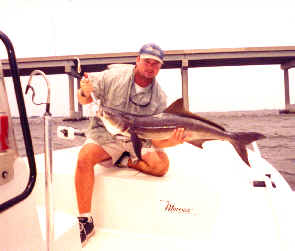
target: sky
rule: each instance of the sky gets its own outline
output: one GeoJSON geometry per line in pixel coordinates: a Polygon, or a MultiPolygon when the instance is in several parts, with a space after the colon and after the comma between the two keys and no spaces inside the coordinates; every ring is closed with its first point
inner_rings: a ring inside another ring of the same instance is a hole
{"type": "MultiPolygon", "coordinates": [[[[149,42],[154,42],[158,44],[165,50],[256,47],[265,46],[284,46],[295,45],[295,33],[292,29],[295,6],[291,1],[208,1],[163,1],[157,0],[143,1],[125,0],[127,1],[97,0],[1,0],[0,30],[7,34],[14,45],[17,58],[96,53],[131,52],[138,51],[143,44],[149,42]]],[[[267,66],[220,67],[189,69],[189,82],[190,110],[194,112],[217,111],[254,110],[263,109],[284,109],[284,88],[283,73],[279,65],[267,66]]],[[[54,116],[67,116],[69,112],[68,87],[68,79],[65,75],[49,77],[52,88],[52,112],[54,116]]],[[[161,71],[158,76],[158,80],[168,96],[168,102],[170,103],[181,96],[181,75],[179,69],[161,71]]],[[[31,97],[27,95],[25,100],[29,116],[42,116],[45,108],[32,105],[31,97]]],[[[34,77],[33,84],[39,87],[37,95],[41,102],[46,96],[45,82],[38,77],[34,77]]],[[[291,103],[295,103],[294,70],[290,70],[290,83],[291,103]]],[[[7,93],[14,95],[11,85],[11,80],[6,78],[7,93]]],[[[14,99],[9,99],[12,115],[17,113],[14,99]]],[[[4,46],[0,45],[0,58],[7,58],[4,46]]],[[[27,84],[28,77],[22,77],[23,90],[27,84]]]]}

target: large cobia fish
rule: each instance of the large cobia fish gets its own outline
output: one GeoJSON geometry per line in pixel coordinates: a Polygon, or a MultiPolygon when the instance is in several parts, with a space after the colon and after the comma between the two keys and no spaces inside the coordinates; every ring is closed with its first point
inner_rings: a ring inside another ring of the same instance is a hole
{"type": "Polygon", "coordinates": [[[265,136],[259,133],[253,132],[228,132],[221,126],[211,121],[184,110],[183,99],[178,99],[163,112],[155,115],[136,115],[120,111],[107,107],[101,106],[98,112],[98,115],[101,119],[109,132],[114,135],[121,135],[130,137],[136,154],[139,160],[141,157],[141,153],[142,143],[141,139],[152,139],[157,140],[164,139],[168,139],[176,128],[184,128],[189,138],[186,142],[201,148],[203,143],[210,140],[222,140],[230,142],[245,163],[250,166],[247,153],[246,146],[247,145],[257,140],[265,138],[265,136]]]}

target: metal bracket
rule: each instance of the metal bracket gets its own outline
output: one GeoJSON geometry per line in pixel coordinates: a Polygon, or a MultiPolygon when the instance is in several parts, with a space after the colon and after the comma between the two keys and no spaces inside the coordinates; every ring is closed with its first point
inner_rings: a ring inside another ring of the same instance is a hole
{"type": "Polygon", "coordinates": [[[0,185],[2,185],[6,184],[12,180],[14,176],[14,163],[16,158],[15,151],[14,151],[10,149],[8,150],[0,153],[1,164],[0,171],[0,185]]]}
{"type": "Polygon", "coordinates": [[[293,68],[295,67],[295,60],[290,60],[289,62],[282,64],[281,65],[281,69],[284,70],[288,69],[293,68]]]}

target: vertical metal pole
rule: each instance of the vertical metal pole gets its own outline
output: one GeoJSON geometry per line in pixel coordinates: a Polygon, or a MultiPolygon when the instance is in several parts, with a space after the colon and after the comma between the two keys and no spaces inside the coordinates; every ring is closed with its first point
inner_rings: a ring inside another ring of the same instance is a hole
{"type": "MultiPolygon", "coordinates": [[[[28,83],[27,90],[29,90],[28,87],[32,88],[30,85],[33,76],[39,74],[43,77],[46,82],[47,86],[47,95],[46,110],[44,114],[44,145],[45,167],[45,198],[46,220],[46,251],[53,251],[54,233],[53,221],[54,221],[53,193],[52,189],[53,189],[52,183],[53,179],[52,170],[52,130],[51,123],[50,102],[51,92],[50,85],[49,81],[46,76],[45,73],[39,70],[34,70],[30,75],[28,83]]],[[[34,101],[34,94],[32,100],[34,101]]]]}
{"type": "Polygon", "coordinates": [[[44,118],[44,130],[45,150],[44,148],[45,156],[45,188],[46,218],[46,235],[47,247],[47,251],[53,251],[54,235],[54,224],[53,226],[54,216],[53,199],[52,188],[53,190],[52,183],[53,178],[52,171],[52,133],[51,118],[50,113],[46,112],[44,118]]]}
{"type": "MultiPolygon", "coordinates": [[[[83,117],[83,110],[82,106],[78,101],[78,119],[82,119],[83,117]]],[[[80,88],[80,79],[78,79],[77,82],[77,92],[80,88]]]]}
{"type": "Polygon", "coordinates": [[[288,110],[290,105],[290,101],[289,86],[289,74],[288,70],[290,69],[284,69],[284,78],[285,94],[285,109],[288,110]]]}
{"type": "Polygon", "coordinates": [[[74,119],[75,117],[75,111],[74,94],[74,77],[68,74],[69,80],[69,102],[70,114],[70,118],[74,119]]]}
{"type": "Polygon", "coordinates": [[[182,95],[183,99],[184,107],[188,112],[189,110],[189,104],[188,87],[188,60],[182,60],[181,74],[182,76],[182,95]]]}

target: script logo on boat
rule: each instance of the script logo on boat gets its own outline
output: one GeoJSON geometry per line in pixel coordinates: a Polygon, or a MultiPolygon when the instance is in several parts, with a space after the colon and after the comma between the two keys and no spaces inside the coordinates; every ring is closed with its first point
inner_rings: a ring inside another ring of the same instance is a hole
{"type": "Polygon", "coordinates": [[[168,213],[174,214],[187,215],[196,215],[194,208],[184,207],[176,205],[176,203],[172,201],[168,200],[160,200],[160,201],[162,205],[163,210],[168,213]]]}

